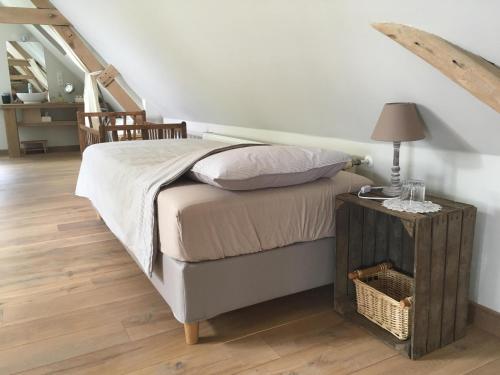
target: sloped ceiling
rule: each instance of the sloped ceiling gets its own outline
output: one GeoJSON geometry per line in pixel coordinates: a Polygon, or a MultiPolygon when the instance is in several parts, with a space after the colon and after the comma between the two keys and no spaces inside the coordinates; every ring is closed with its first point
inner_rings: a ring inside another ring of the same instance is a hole
{"type": "Polygon", "coordinates": [[[53,0],[53,2],[106,61],[116,66],[127,82],[141,98],[145,98],[149,112],[172,118],[239,126],[289,131],[367,141],[384,103],[392,101],[413,101],[418,103],[431,135],[422,145],[473,152],[499,154],[500,116],[433,68],[370,27],[371,22],[390,21],[412,25],[441,36],[496,63],[500,63],[500,50],[497,45],[500,38],[500,1],[367,0],[162,0],[105,0],[53,0]]]}

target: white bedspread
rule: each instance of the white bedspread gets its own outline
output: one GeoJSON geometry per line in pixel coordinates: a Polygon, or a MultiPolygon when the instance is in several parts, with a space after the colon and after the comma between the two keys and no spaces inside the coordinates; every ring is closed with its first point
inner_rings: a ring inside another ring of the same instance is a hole
{"type": "Polygon", "coordinates": [[[211,154],[235,147],[242,147],[246,145],[230,145],[219,142],[195,139],[183,139],[179,140],[155,140],[107,143],[90,146],[84,152],[75,194],[89,199],[112,231],[134,257],[145,273],[151,275],[156,248],[155,233],[155,200],[161,188],[173,182],[190,168],[197,161],[211,154]]]}

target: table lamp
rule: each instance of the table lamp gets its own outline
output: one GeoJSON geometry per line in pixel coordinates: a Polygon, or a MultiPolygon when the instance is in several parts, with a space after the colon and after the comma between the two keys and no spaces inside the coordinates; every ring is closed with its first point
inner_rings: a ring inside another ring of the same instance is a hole
{"type": "Polygon", "coordinates": [[[382,192],[385,196],[394,197],[401,195],[401,185],[400,176],[399,157],[401,142],[420,140],[425,138],[424,125],[422,120],[417,111],[415,103],[386,103],[379,118],[371,137],[373,140],[393,142],[394,149],[392,173],[391,174],[391,186],[385,187],[382,192]]]}

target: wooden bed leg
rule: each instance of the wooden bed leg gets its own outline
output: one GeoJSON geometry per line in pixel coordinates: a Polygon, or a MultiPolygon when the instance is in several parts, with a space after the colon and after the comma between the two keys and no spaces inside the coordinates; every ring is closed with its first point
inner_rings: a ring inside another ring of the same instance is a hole
{"type": "Polygon", "coordinates": [[[192,323],[184,323],[184,328],[186,344],[190,345],[194,345],[198,342],[199,328],[199,322],[194,322],[192,323]]]}

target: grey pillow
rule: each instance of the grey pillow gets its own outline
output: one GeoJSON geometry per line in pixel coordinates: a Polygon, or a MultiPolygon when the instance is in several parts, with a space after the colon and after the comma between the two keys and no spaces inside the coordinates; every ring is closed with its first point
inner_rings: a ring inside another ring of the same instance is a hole
{"type": "Polygon", "coordinates": [[[250,190],[295,185],[313,181],[322,177],[332,177],[340,171],[351,158],[348,154],[338,151],[294,146],[260,145],[259,146],[234,149],[212,155],[197,162],[190,171],[189,176],[198,181],[229,190],[250,190]]]}

